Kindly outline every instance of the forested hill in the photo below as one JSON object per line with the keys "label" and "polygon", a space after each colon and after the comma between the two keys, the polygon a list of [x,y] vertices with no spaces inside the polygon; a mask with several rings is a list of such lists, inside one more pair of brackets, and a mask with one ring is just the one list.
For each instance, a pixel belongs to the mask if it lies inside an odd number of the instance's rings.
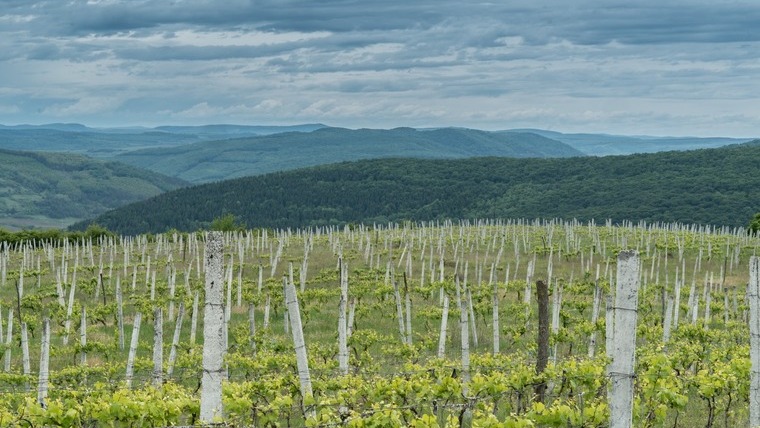
{"label": "forested hill", "polygon": [[576,218],[580,220],[641,220],[743,226],[760,207],[760,177],[757,166],[760,161],[760,139],[750,143],[716,149],[621,156],[553,159],[478,158],[457,160],[429,160],[389,159],[352,162],[244,178],[181,189],[109,212],[94,221],[120,233],[162,232],[169,229],[194,230],[208,225],[215,218],[231,212],[248,227],[293,227],[354,222],[378,222],[456,218]]}
{"label": "forested hill", "polygon": [[289,132],[266,136],[259,136],[198,143],[167,148],[159,148],[134,151],[117,156],[116,160],[196,183],[206,182],[352,160],[395,157],[418,158],[460,158],[484,156],[534,157],[557,157],[580,156],[584,154],[564,143],[531,133],[521,132],[490,132],[470,129],[450,128],[431,130],[417,130],[410,128],[353,130],[341,128],[323,128],[310,132]]}
{"label": "forested hill", "polygon": [[0,228],[65,227],[76,221],[92,217],[119,206],[144,199],[189,184],[180,180],[115,162],[104,162],[73,154],[26,152],[0,150]]}

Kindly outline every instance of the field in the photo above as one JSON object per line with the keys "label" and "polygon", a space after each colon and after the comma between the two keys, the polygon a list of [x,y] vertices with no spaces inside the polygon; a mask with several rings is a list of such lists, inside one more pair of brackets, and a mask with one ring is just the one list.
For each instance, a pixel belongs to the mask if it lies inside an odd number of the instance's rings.
{"label": "field", "polygon": [[[749,418],[750,364],[747,291],[750,259],[760,242],[743,231],[679,225],[601,225],[554,221],[484,221],[478,222],[234,232],[224,234],[224,282],[227,346],[224,362],[223,411],[215,419],[239,426],[598,427],[609,425],[605,300],[614,293],[617,253],[624,248],[638,250],[641,261],[634,388],[634,425],[642,427],[746,427]],[[48,242],[0,247],[4,371],[0,376],[0,426],[108,426],[121,427],[191,425],[199,422],[203,348],[204,268],[204,233],[102,238],[97,242]],[[306,347],[311,394],[304,394],[304,369],[297,363],[291,324],[283,293],[283,282],[295,284]],[[551,313],[548,367],[537,374],[538,303],[536,281],[549,284]],[[44,319],[50,319],[49,376],[40,375]],[[344,332],[348,342],[345,351],[338,343]],[[546,391],[542,401],[535,398],[541,387]],[[341,278],[348,292],[342,299]],[[448,321],[441,340],[442,320]],[[39,388],[47,388],[41,403]]]}

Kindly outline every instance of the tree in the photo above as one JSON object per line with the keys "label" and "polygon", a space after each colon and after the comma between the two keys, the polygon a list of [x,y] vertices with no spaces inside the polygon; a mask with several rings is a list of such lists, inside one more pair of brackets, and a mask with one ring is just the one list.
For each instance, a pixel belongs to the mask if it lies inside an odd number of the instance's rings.
{"label": "tree", "polygon": [[96,240],[102,237],[112,237],[116,235],[104,227],[96,223],[91,223],[87,228],[84,233],[84,237],[89,238]]}
{"label": "tree", "polygon": [[758,234],[759,231],[760,233],[760,212],[756,212],[750,221],[748,227],[748,233],[754,234]]}
{"label": "tree", "polygon": [[226,232],[240,230],[244,229],[244,225],[238,222],[236,216],[230,213],[220,216],[212,220],[210,228],[211,230],[218,231]]}

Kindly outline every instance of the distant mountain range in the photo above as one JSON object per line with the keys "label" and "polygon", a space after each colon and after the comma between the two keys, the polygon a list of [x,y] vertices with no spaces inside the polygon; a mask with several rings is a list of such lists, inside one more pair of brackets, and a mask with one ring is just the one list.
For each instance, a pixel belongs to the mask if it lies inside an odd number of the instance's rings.
{"label": "distant mountain range", "polygon": [[135,127],[125,128],[90,128],[80,124],[65,124],[55,123],[43,125],[22,125],[8,126],[0,125],[0,149],[77,153],[94,157],[107,158],[129,151],[150,148],[175,146],[245,136],[250,137],[283,132],[307,132],[326,127],[320,124],[309,124],[290,126],[250,126],[228,125],[184,126],[165,126],[154,128]]}
{"label": "distant mountain range", "polygon": [[212,139],[229,138],[245,136],[253,136],[268,135],[287,132],[308,132],[327,127],[326,125],[320,124],[307,124],[287,126],[255,126],[235,125],[218,124],[214,125],[188,126],[160,126],[153,129],[170,133],[195,135]]}
{"label": "distant mountain range", "polygon": [[[119,144],[120,140],[116,138],[95,137],[95,133],[130,137],[125,139],[127,144],[138,139],[141,135],[147,138],[144,146],[180,145],[184,143],[266,135],[288,132],[309,132],[329,126],[320,123],[281,126],[214,124],[194,126],[124,127],[106,128],[94,128],[75,123],[52,123],[40,125],[0,125],[0,148],[5,148],[54,151],[69,151],[70,147],[73,151],[84,152],[94,143],[107,144]],[[547,130],[526,128],[484,132],[532,133],[565,143],[586,154],[597,156],[717,147],[725,145],[746,142],[753,138],[693,137],[631,136],[588,133],[565,133]],[[21,132],[11,134],[6,131],[40,131],[42,130],[69,133],[63,136],[59,135],[55,141],[46,142],[42,139],[32,140]],[[125,150],[120,147],[101,147],[99,153],[120,152]],[[67,144],[59,147],[54,146],[65,140]],[[21,143],[30,144],[24,147],[16,146]],[[76,148],[79,143],[84,148]],[[452,128],[466,130],[468,128]],[[48,136],[56,134],[48,132]]]}
{"label": "distant mountain range", "polygon": [[180,180],[119,163],[96,160],[76,154],[47,153],[0,150],[0,228],[22,229],[38,227],[51,228],[65,227],[76,221],[96,216],[108,210],[166,192],[189,184]]}
{"label": "distant mountain range", "polygon": [[[756,172],[760,156],[760,139],[749,143],[712,149],[621,156],[556,158],[550,159],[478,158],[449,160],[413,159],[378,159],[347,162],[199,185],[173,191],[105,213],[93,221],[121,233],[161,232],[173,228],[189,231],[208,226],[213,218],[232,213],[247,226],[280,228],[353,223],[382,223],[409,220],[425,221],[450,218],[576,218],[580,220],[674,222],[737,226],[746,225],[754,213],[760,211],[760,176]],[[89,222],[82,222],[74,228],[85,228]]]}
{"label": "distant mountain range", "polygon": [[[5,197],[0,203],[0,227],[40,227],[63,226],[125,203],[192,183],[202,183],[346,161],[382,158],[453,159],[490,156],[521,158],[560,158],[590,155],[597,156],[714,147],[747,141],[733,138],[682,138],[585,134],[570,134],[534,129],[488,131],[460,128],[416,129],[410,128],[349,130],[316,123],[287,126],[252,126],[217,124],[197,126],[161,126],[157,127],[91,128],[80,124],[54,123],[43,125],[0,126],[0,150],[5,150],[0,158],[1,194]],[[87,159],[50,154],[51,158],[81,164],[76,175],[60,169],[57,161],[49,161],[44,154],[16,153],[11,151],[58,152],[84,155],[105,160],[122,162],[137,168],[128,169],[118,164],[89,163]]]}
{"label": "distant mountain range", "polygon": [[[368,129],[353,130],[329,127],[322,124],[306,124],[286,126],[253,126],[218,124],[195,126],[175,126],[112,128],[92,128],[79,124],[55,124],[0,126],[0,149],[69,152],[104,158],[114,158],[141,167],[200,182],[326,163],[376,157],[456,158],[470,156],[560,157],[578,155],[601,156],[717,147],[749,141],[750,138],[722,138],[625,136],[598,134],[575,134],[535,129],[517,129],[501,131],[485,131],[463,128],[418,129],[402,128],[388,130]],[[176,156],[170,160],[182,164],[175,166],[164,165],[168,156]],[[563,143],[576,151],[571,150],[558,143]]]}
{"label": "distant mountain range", "polygon": [[285,132],[307,132],[326,127],[324,124],[307,124],[276,126],[260,125],[247,125],[215,124],[191,126],[170,126],[146,127],[139,126],[129,127],[95,128],[75,123],[49,123],[51,124],[33,125],[24,124],[18,125],[0,125],[0,130],[55,130],[65,132],[92,133],[141,134],[155,131],[169,133],[212,136],[218,138],[233,135],[266,135]]}
{"label": "distant mountain range", "polygon": [[751,138],[701,137],[663,137],[641,136],[625,136],[583,133],[573,134],[566,134],[558,132],[535,129],[522,129],[510,131],[530,132],[565,143],[587,155],[599,156],[614,155],[621,155],[637,153],[651,153],[675,150],[683,151],[704,148],[713,148],[742,143],[752,140]]}
{"label": "distant mountain range", "polygon": [[199,183],[352,160],[383,158],[462,158],[487,156],[526,157],[558,157],[581,156],[582,153],[563,143],[531,133],[501,132],[497,133],[467,129],[448,128],[432,130],[417,130],[410,128],[398,128],[389,130],[329,128],[322,128],[311,132],[292,132],[270,135],[191,144],[172,147],[132,151],[115,157],[118,161],[148,169],[195,183]]}

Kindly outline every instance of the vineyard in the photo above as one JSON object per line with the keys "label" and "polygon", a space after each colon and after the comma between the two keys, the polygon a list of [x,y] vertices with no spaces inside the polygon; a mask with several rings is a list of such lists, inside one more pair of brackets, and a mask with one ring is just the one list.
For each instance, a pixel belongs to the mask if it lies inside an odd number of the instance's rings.
{"label": "vineyard", "polygon": [[[209,266],[208,233],[148,235],[69,242],[65,240],[0,244],[0,336],[3,370],[0,374],[0,426],[151,427],[221,422],[231,426],[390,427],[607,427],[610,423],[609,389],[616,372],[610,370],[611,324],[621,250],[636,250],[638,293],[635,308],[635,364],[632,376],[634,427],[748,427],[750,419],[750,260],[760,245],[760,239],[743,231],[700,226],[629,224],[619,225],[537,220],[388,225],[300,230],[256,230],[219,234],[222,256]],[[211,358],[219,369],[209,370],[206,312],[221,319],[220,358]],[[210,415],[202,407],[202,379],[218,375],[222,384],[220,399]],[[213,289],[219,300],[210,301],[208,277],[214,267],[223,286]]]}

